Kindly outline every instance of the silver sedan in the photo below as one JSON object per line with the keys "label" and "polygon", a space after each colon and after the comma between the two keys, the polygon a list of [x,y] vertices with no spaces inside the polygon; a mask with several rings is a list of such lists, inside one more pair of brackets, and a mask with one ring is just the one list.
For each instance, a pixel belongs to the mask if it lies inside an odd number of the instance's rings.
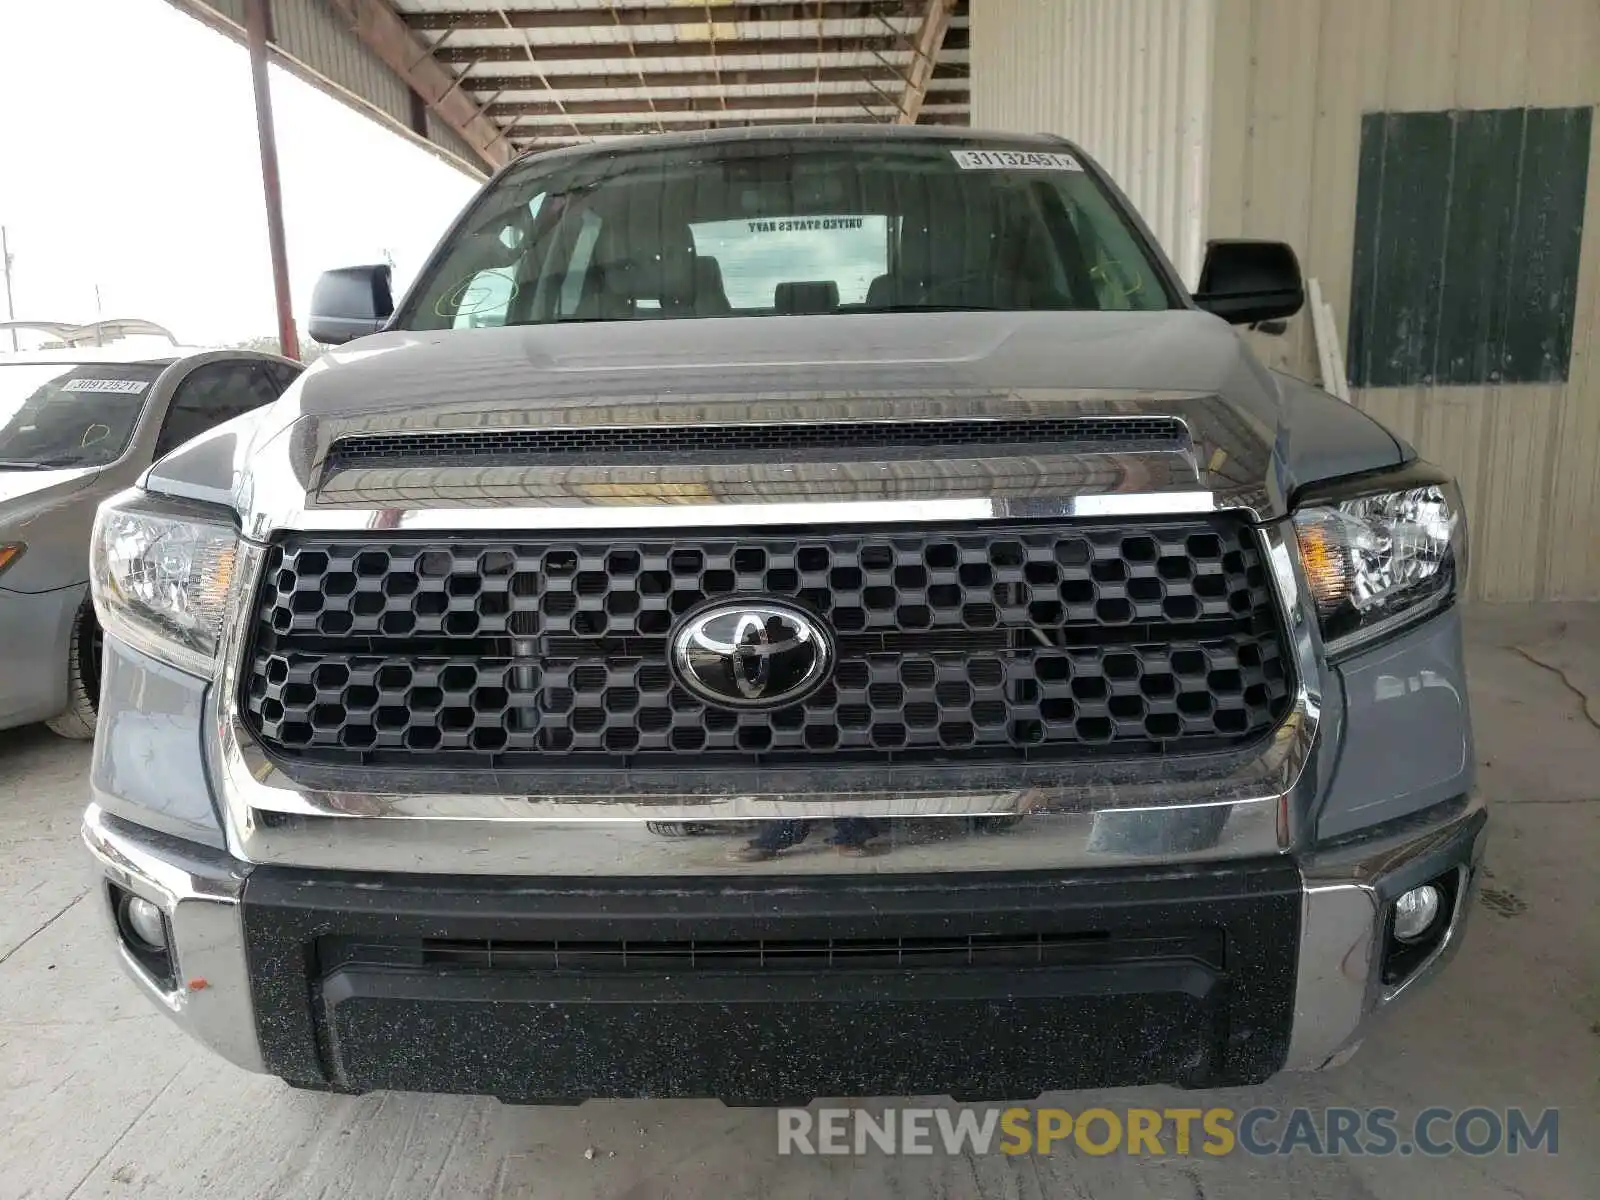
{"label": "silver sedan", "polygon": [[210,428],[276,399],[300,373],[302,365],[270,354],[241,350],[197,351],[167,346],[144,352],[115,346],[0,354],[0,729],[42,720],[64,737],[87,738],[94,734],[98,707],[100,634],[87,594],[89,533],[101,499],[133,484],[153,462]]}

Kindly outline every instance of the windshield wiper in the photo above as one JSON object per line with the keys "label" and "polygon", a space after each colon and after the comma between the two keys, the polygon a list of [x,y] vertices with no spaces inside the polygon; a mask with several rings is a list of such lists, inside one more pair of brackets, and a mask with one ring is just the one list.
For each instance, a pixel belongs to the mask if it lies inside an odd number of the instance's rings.
{"label": "windshield wiper", "polygon": [[847,311],[861,313],[957,312],[1007,312],[1011,313],[1072,312],[1099,311],[1082,305],[1068,303],[1056,304],[1035,304],[1026,307],[991,305],[924,303],[909,303],[905,304],[881,305],[862,308],[853,308]]}
{"label": "windshield wiper", "polygon": [[[1031,309],[1027,310],[995,306],[948,304],[904,304],[867,307],[850,306],[824,312],[788,314],[768,311],[734,311],[724,315],[734,317],[774,317],[788,315],[837,315],[844,316],[880,313],[931,312],[1006,312],[1043,311]],[[710,318],[687,314],[680,316],[657,315],[653,312],[648,316],[616,317],[557,317],[535,321],[506,323],[522,326],[554,324],[658,322],[669,320],[679,321]]]}
{"label": "windshield wiper", "polygon": [[26,469],[41,470],[62,468],[80,465],[86,461],[82,455],[60,455],[51,458],[31,460],[0,460],[0,469]]}
{"label": "windshield wiper", "polygon": [[958,312],[1020,312],[1032,310],[1001,306],[964,304],[918,303],[907,303],[903,304],[877,305],[850,310],[860,313]]}
{"label": "windshield wiper", "polygon": [[[802,314],[786,314],[774,312],[752,312],[735,310],[725,316],[743,317],[797,315],[836,315],[845,316],[890,313],[937,312],[1007,312],[1018,313],[1052,311],[1085,311],[1076,307],[1042,307],[1020,308],[1001,306],[962,304],[912,303],[868,307],[850,306],[822,313]],[[677,316],[659,315],[653,312],[648,316],[562,316],[526,321],[508,321],[506,327],[526,327],[565,324],[604,323],[622,324],[640,322],[681,321],[712,318],[688,314]]]}

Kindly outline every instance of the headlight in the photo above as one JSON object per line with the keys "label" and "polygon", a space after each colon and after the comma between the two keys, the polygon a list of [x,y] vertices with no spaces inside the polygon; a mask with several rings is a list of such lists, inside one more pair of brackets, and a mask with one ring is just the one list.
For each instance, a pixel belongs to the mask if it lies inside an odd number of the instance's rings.
{"label": "headlight", "polygon": [[225,515],[208,507],[186,504],[135,491],[124,493],[105,502],[98,510],[91,545],[91,589],[101,628],[143,652],[193,674],[208,676],[212,673],[234,567],[238,536]]}
{"label": "headlight", "polygon": [[1303,567],[1317,608],[1326,647],[1330,653],[1344,653],[1451,602],[1466,569],[1466,518],[1456,484],[1427,467],[1415,466],[1393,475],[1337,484],[1298,497],[1294,516]]}

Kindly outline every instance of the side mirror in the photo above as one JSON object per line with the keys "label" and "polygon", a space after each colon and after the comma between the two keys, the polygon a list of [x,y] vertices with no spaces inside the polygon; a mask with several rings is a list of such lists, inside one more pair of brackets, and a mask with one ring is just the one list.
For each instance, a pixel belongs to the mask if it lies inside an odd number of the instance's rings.
{"label": "side mirror", "polygon": [[342,268],[324,272],[319,278],[313,293],[309,332],[312,339],[326,345],[340,345],[380,330],[393,312],[391,269],[386,263]]}
{"label": "side mirror", "polygon": [[1294,251],[1287,243],[1255,240],[1219,240],[1209,242],[1200,280],[1194,298],[1197,306],[1235,325],[1286,319],[1300,310],[1304,302],[1304,288],[1300,267]]}

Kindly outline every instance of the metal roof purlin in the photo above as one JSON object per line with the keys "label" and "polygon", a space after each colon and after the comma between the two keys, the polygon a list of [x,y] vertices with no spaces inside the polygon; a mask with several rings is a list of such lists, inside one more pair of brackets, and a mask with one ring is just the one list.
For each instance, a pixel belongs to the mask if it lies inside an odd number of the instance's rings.
{"label": "metal roof purlin", "polygon": [[817,39],[817,50],[816,63],[813,79],[813,94],[812,123],[816,125],[820,108],[820,90],[825,26],[824,28],[823,3],[819,0],[816,5]]}
{"label": "metal roof purlin", "polygon": [[482,114],[473,100],[452,87],[457,76],[432,56],[432,49],[412,32],[403,18],[386,0],[327,0],[344,19],[352,33],[411,87],[445,123],[456,131],[492,169],[501,166],[513,156],[513,151],[501,128]]}
{"label": "metal roof purlin", "polygon": [[[528,0],[512,7],[515,26],[540,31],[592,28],[594,16],[613,6],[603,3],[555,6],[543,0]],[[699,24],[701,17],[694,0],[665,0],[659,3],[621,5],[617,23],[637,27]],[[482,9],[471,10],[449,7],[415,10],[404,15],[408,25],[414,29],[440,29],[454,26],[465,30],[498,28],[500,23],[488,3]],[[734,23],[770,22],[802,19],[796,14],[804,9],[804,0],[775,3],[770,0],[714,0],[728,9],[724,20]],[[915,10],[903,0],[819,0],[828,10],[829,20],[860,20],[882,17],[885,12],[900,16]]]}
{"label": "metal roof purlin", "polygon": [[[892,95],[880,86],[867,75],[863,73],[860,79],[883,98],[884,102],[898,114],[903,113],[900,99]],[[901,78],[904,83],[904,77],[896,75]]]}
{"label": "metal roof purlin", "polygon": [[[718,58],[768,60],[783,56],[809,56],[817,52],[814,36],[769,36],[759,33],[730,40],[718,39]],[[910,53],[910,41],[890,26],[891,33],[825,34],[823,52],[828,55],[869,54],[885,48]],[[617,42],[558,43],[542,43],[546,62],[578,62],[615,59],[627,56],[623,46]],[[651,59],[710,58],[712,50],[708,42],[654,41],[634,44],[634,56],[643,61]],[[521,45],[454,46],[440,51],[442,62],[466,62],[481,56],[486,62],[514,62],[522,59]],[[946,37],[946,49],[968,51],[967,29],[953,26]]]}
{"label": "metal roof purlin", "polygon": [[723,111],[728,111],[727,94],[721,71],[721,58],[717,50],[716,24],[713,19],[711,9],[712,0],[705,0],[705,11],[708,41],[711,49],[711,58],[717,91],[722,100]]}
{"label": "metal roof purlin", "polygon": [[[630,35],[626,43],[635,67],[641,89],[649,90],[643,69],[639,64],[635,41]],[[657,132],[665,132],[665,125],[661,122],[653,96],[646,94],[651,113],[656,117]],[[619,29],[624,28],[621,16],[614,0],[608,0],[608,7],[614,21]]]}
{"label": "metal roof purlin", "polygon": [[[521,38],[529,63],[545,89],[552,97],[576,135],[583,136],[578,124],[571,117],[558,93],[550,87],[549,79],[544,73],[533,48],[526,30],[521,30]],[[502,7],[499,12],[508,30],[516,31],[509,17]],[[505,88],[502,84],[495,97],[502,94]]]}
{"label": "metal roof purlin", "polygon": [[[674,0],[268,0],[283,17],[282,41],[268,44],[274,61],[466,170],[494,169],[526,149],[601,138],[782,123],[828,124],[911,120],[957,126],[970,122],[970,0]],[[167,0],[238,41],[246,40],[237,16],[244,0]]]}

